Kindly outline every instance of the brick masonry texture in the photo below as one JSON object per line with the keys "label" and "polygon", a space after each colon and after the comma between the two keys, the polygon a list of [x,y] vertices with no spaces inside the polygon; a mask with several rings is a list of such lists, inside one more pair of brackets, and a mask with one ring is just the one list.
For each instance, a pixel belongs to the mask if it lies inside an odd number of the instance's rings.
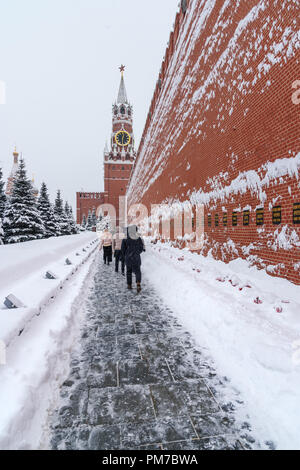
{"label": "brick masonry texture", "polygon": [[[240,256],[273,274],[283,277],[300,284],[300,225],[293,220],[293,205],[300,202],[299,174],[300,160],[299,125],[300,119],[300,77],[299,56],[300,38],[297,23],[299,16],[299,3],[292,0],[237,1],[189,0],[186,13],[179,9],[158,79],[128,190],[129,205],[142,202],[149,208],[151,204],[191,201],[205,203],[205,243],[202,254],[212,253],[214,257],[227,261]],[[272,208],[281,206],[281,224],[275,225],[272,218]],[[263,225],[256,225],[256,211],[263,207],[264,216]],[[250,210],[249,225],[243,225],[243,210]],[[236,210],[238,214],[238,226],[232,226],[232,214]],[[223,213],[227,213],[227,226],[223,225]],[[215,214],[219,214],[219,226],[215,226]],[[208,215],[213,222],[208,226]]]}

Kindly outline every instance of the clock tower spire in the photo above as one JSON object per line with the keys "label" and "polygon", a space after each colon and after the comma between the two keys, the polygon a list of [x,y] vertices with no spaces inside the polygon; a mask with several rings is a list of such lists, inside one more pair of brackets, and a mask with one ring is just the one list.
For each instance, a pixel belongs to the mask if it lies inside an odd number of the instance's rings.
{"label": "clock tower spire", "polygon": [[135,144],[135,140],[133,132],[133,109],[127,97],[124,76],[125,66],[121,65],[119,69],[121,73],[121,79],[117,99],[112,107],[112,131],[110,143],[110,149],[106,146],[104,153],[104,170],[105,180],[104,185],[108,203],[113,205],[116,209],[117,215],[117,224],[119,221],[119,196],[126,196],[127,185],[130,178],[132,167],[136,158]]}
{"label": "clock tower spire", "polygon": [[122,64],[120,68],[119,68],[121,72],[121,81],[120,85],[119,90],[117,101],[118,104],[128,104],[128,102],[125,85],[124,78],[125,65],[124,67]]}

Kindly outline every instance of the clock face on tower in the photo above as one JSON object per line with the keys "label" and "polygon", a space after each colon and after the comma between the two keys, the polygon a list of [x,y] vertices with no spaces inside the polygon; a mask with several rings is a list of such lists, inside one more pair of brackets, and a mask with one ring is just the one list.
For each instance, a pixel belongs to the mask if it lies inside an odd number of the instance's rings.
{"label": "clock face on tower", "polygon": [[119,131],[115,136],[115,140],[118,145],[124,147],[129,145],[131,141],[131,137],[129,133],[123,130],[121,131]]}

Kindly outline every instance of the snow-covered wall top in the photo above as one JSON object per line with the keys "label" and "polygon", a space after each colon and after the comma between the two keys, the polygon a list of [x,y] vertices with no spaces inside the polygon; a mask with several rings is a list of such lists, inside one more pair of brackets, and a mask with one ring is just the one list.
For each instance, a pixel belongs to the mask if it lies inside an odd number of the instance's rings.
{"label": "snow-covered wall top", "polygon": [[[171,185],[165,190],[180,199],[195,190],[209,188],[209,178],[227,176],[236,177],[239,170],[258,167],[255,158],[262,162],[297,155],[293,144],[279,150],[276,142],[272,142],[273,150],[266,148],[266,140],[271,143],[272,123],[282,119],[282,96],[285,101],[286,114],[293,112],[299,119],[299,110],[292,100],[292,82],[298,78],[296,74],[297,53],[300,46],[300,34],[297,27],[298,6],[296,1],[239,1],[227,0],[223,2],[194,0],[189,2],[189,8],[180,25],[180,32],[176,44],[170,44],[169,49],[175,49],[171,55],[167,50],[168,66],[164,63],[165,72],[161,84],[161,90],[156,90],[140,148],[137,163],[128,192],[129,197],[136,201],[142,199],[167,169]],[[290,122],[290,130],[295,129],[296,123]],[[162,196],[160,191],[156,200]]]}

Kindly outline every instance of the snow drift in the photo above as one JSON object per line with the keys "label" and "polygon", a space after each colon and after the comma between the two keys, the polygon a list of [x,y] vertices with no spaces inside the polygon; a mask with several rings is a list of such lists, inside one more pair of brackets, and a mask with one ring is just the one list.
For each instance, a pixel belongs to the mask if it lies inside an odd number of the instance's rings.
{"label": "snow drift", "polygon": [[[70,354],[76,346],[76,341],[85,313],[84,301],[92,278],[94,262],[98,246],[96,233],[90,233],[30,242],[8,246],[0,246],[0,301],[9,293],[13,293],[22,300],[26,308],[9,310],[0,305],[0,346],[6,346],[6,364],[0,363],[0,449],[35,449],[48,447],[48,436],[47,421],[50,412],[55,406],[61,381],[68,373]],[[53,280],[45,279],[44,275],[47,270],[53,271],[58,278]],[[65,263],[66,257],[71,261],[70,265]]]}
{"label": "snow drift", "polygon": [[152,248],[149,247],[144,259],[145,274],[165,302],[194,337],[199,346],[207,348],[218,372],[230,379],[232,387],[239,390],[257,438],[263,444],[266,439],[273,441],[275,447],[282,449],[300,449],[300,425],[299,414],[300,390],[300,287],[282,279],[270,277],[263,271],[258,271],[255,267],[249,268],[247,262],[240,259],[226,264],[209,257],[205,257],[159,243]]}

